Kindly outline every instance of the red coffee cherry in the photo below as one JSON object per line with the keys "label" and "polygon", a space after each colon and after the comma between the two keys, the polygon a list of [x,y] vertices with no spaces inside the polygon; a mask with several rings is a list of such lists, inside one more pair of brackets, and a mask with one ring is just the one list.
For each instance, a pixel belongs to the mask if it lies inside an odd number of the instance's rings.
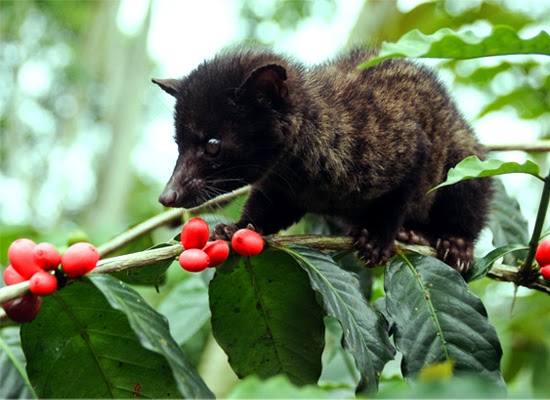
{"label": "red coffee cherry", "polygon": [[224,262],[228,258],[229,252],[229,245],[223,240],[217,240],[213,242],[207,243],[203,250],[208,256],[210,260],[208,267],[214,267]]}
{"label": "red coffee cherry", "polygon": [[184,249],[202,249],[206,244],[208,240],[209,234],[209,229],[208,225],[205,221],[200,218],[192,218],[186,222],[182,229],[181,238],[181,242]]}
{"label": "red coffee cherry", "polygon": [[22,276],[14,269],[12,265],[8,265],[4,271],[3,277],[6,284],[7,285],[11,285],[22,282],[27,280]]}
{"label": "red coffee cherry", "polygon": [[184,250],[181,254],[179,258],[179,262],[182,268],[190,272],[200,272],[207,268],[210,262],[208,255],[201,249],[193,249]]}
{"label": "red coffee cherry", "polygon": [[537,262],[540,267],[550,265],[550,239],[546,239],[539,244],[537,248],[535,257]]}
{"label": "red coffee cherry", "polygon": [[248,229],[240,229],[233,235],[231,243],[233,250],[237,253],[244,256],[254,256],[260,254],[263,249],[264,243],[262,236],[256,232]]}
{"label": "red coffee cherry", "polygon": [[89,243],[82,242],[71,245],[62,256],[61,261],[62,267],[65,273],[71,278],[76,278],[84,275],[94,269],[100,258],[99,254],[95,247]]}
{"label": "red coffee cherry", "polygon": [[8,257],[14,269],[22,276],[26,279],[30,279],[35,273],[41,270],[41,269],[34,259],[33,250],[36,245],[31,239],[22,238],[12,242],[8,250]]}
{"label": "red coffee cherry", "polygon": [[44,271],[40,271],[32,276],[29,282],[29,287],[30,291],[34,294],[43,296],[52,294],[56,290],[57,286],[57,280],[55,276],[48,272]]}
{"label": "red coffee cherry", "polygon": [[13,299],[2,304],[2,306],[9,318],[14,322],[21,323],[29,322],[33,320],[39,312],[42,305],[42,298],[33,294],[29,294],[21,298]]}
{"label": "red coffee cherry", "polygon": [[61,261],[61,256],[53,245],[49,243],[40,243],[35,246],[33,250],[33,256],[35,261],[42,269],[47,270],[52,270],[56,269],[59,265]]}
{"label": "red coffee cherry", "polygon": [[542,275],[545,279],[550,281],[550,264],[545,266],[544,266],[540,268],[541,275]]}

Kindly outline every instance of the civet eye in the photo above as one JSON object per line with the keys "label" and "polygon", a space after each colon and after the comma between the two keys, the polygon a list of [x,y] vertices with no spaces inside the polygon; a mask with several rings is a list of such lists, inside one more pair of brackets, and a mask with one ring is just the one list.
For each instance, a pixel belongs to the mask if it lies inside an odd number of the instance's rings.
{"label": "civet eye", "polygon": [[206,144],[205,150],[208,154],[213,156],[217,155],[220,151],[221,146],[221,142],[220,139],[216,138],[209,138]]}

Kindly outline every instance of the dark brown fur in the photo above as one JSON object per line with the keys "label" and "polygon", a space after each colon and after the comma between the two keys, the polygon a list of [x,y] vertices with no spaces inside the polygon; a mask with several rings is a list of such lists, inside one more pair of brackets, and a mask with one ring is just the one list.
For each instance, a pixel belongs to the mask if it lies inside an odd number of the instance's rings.
{"label": "dark brown fur", "polygon": [[[236,49],[223,52],[180,80],[154,80],[165,90],[176,97],[175,125],[180,154],[173,175],[159,200],[165,205],[176,207],[195,206],[214,196],[247,184],[253,185],[240,220],[234,226],[217,228],[218,236],[230,236],[234,230],[251,224],[263,234],[274,233],[298,221],[307,211],[340,218],[352,226],[361,258],[369,265],[384,263],[391,254],[393,241],[402,227],[413,234],[399,236],[421,242],[426,240],[438,248],[438,257],[465,273],[472,260],[473,243],[485,223],[490,189],[490,180],[465,181],[427,195],[428,190],[444,180],[448,170],[469,155],[483,156],[483,149],[441,84],[431,71],[414,63],[402,60],[389,60],[361,72],[355,67],[375,54],[368,51],[355,51],[334,61],[310,68],[265,50]],[[205,151],[206,142],[213,138],[219,140],[219,152],[213,155]]]}

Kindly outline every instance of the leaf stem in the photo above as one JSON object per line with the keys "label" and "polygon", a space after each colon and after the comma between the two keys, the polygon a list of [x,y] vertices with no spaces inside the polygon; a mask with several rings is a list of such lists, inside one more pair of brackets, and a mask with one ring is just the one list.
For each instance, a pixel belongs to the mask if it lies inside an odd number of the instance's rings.
{"label": "leaf stem", "polygon": [[530,275],[530,273],[538,244],[542,231],[550,200],[550,171],[544,180],[544,185],[542,191],[541,198],[533,231],[529,244],[529,251],[525,261],[521,267],[518,274],[519,278]]}

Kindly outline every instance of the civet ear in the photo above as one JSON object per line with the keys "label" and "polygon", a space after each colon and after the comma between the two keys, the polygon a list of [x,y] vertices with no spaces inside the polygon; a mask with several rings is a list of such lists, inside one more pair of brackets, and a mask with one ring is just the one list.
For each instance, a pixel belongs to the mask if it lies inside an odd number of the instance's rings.
{"label": "civet ear", "polygon": [[274,64],[270,64],[258,68],[253,71],[241,87],[241,92],[246,96],[257,96],[266,98],[277,103],[285,100],[288,96],[288,90],[286,82],[287,76],[285,68],[279,65]]}
{"label": "civet ear", "polygon": [[162,89],[169,94],[175,97],[177,94],[179,89],[180,81],[181,80],[175,79],[160,79],[152,78],[151,81],[156,84]]}

